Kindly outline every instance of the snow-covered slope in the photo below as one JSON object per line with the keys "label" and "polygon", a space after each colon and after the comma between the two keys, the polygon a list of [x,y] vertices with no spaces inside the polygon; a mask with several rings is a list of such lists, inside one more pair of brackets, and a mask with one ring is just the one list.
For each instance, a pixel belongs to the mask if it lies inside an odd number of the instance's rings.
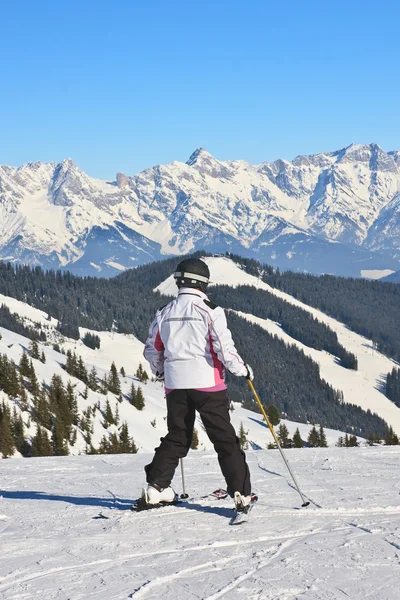
{"label": "snow-covered slope", "polygon": [[[66,338],[56,330],[57,321],[41,311],[13,298],[0,295],[0,304],[4,304],[23,319],[26,325],[39,325],[44,329],[47,339],[46,344],[39,344],[39,350],[45,354],[46,363],[33,359],[34,366],[38,381],[49,383],[54,374],[60,375],[66,385],[70,381],[74,384],[80,415],[89,407],[100,406],[93,417],[92,444],[97,448],[103,435],[119,431],[115,425],[110,425],[106,431],[102,426],[107,398],[114,413],[118,408],[120,423],[125,421],[140,452],[149,452],[158,445],[159,439],[166,431],[165,417],[166,413],[163,386],[157,382],[139,383],[135,374],[140,363],[147,367],[143,357],[143,344],[133,336],[109,332],[89,332],[100,336],[100,349],[92,350],[79,341]],[[356,355],[359,367],[357,371],[345,369],[339,365],[334,357],[326,352],[312,349],[291,338],[283,331],[278,323],[241,313],[242,317],[256,323],[289,344],[295,344],[319,364],[322,377],[336,389],[342,390],[345,401],[377,413],[400,434],[400,409],[381,392],[382,382],[395,363],[375,350],[371,341],[351,331],[341,323],[273,288],[247,273],[232,261],[224,257],[206,257],[211,273],[210,298],[215,283],[235,286],[240,285],[251,285],[278,295],[310,312],[319,320],[326,323],[337,333],[339,341],[346,349]],[[61,367],[67,361],[65,356],[52,348],[57,343],[65,353],[70,349],[83,359],[88,372],[95,366],[100,381],[109,371],[113,361],[119,370],[124,367],[125,376],[120,378],[124,398],[121,404],[111,392],[106,395],[89,390],[85,399],[85,383],[71,376]],[[232,423],[238,429],[242,422],[251,448],[265,448],[273,441],[260,416],[235,404],[235,409],[232,413]],[[24,351],[29,348],[30,340],[0,327],[0,354],[5,354],[18,365]],[[142,388],[146,403],[144,411],[139,411],[128,402],[128,397],[132,383]],[[86,443],[83,432],[78,427],[76,443],[69,448],[72,454],[85,453]],[[291,437],[298,426],[302,437],[306,441],[311,426],[285,421]],[[172,295],[176,293],[176,286],[171,276],[156,288],[163,294]],[[198,431],[200,449],[212,449],[211,444],[198,420],[196,427]],[[26,410],[23,414],[26,435],[33,436],[36,432],[36,425]],[[327,429],[326,433],[328,444],[334,446],[342,432]],[[4,399],[10,407],[21,406],[0,391],[0,400]],[[81,337],[89,330],[80,329]]]}
{"label": "snow-covered slope", "polygon": [[30,163],[19,168],[0,166],[0,259],[65,267],[79,273],[109,275],[141,263],[201,248],[217,252],[236,252],[284,268],[360,276],[361,271],[398,270],[400,265],[400,235],[398,215],[400,208],[400,153],[384,152],[377,144],[363,145],[354,144],[337,152],[298,157],[292,162],[281,160],[254,166],[242,161],[219,161],[203,149],[196,150],[185,164],[177,162],[148,169],[132,177],[118,173],[115,182],[106,182],[90,178],[69,159],[59,163]]}
{"label": "snow-covered slope", "polygon": [[[320,365],[321,376],[336,389],[343,391],[345,401],[359,406],[365,410],[369,409],[375,412],[393,426],[396,431],[400,433],[400,409],[381,392],[382,384],[388,372],[398,365],[393,361],[375,350],[372,341],[352,331],[342,323],[316,309],[302,303],[288,294],[274,288],[247,273],[231,260],[223,257],[204,257],[210,269],[211,285],[209,289],[209,295],[212,300],[212,285],[216,284],[236,286],[241,285],[251,285],[258,289],[263,289],[307,311],[320,321],[327,324],[337,335],[339,343],[356,356],[358,361],[358,371],[346,369],[337,364],[336,358],[325,351],[321,351],[310,348],[286,334],[277,323],[248,314],[238,313],[243,317],[261,326],[272,334],[276,335],[289,344],[293,344],[300,348]],[[176,295],[177,288],[172,275],[155,288],[163,295]]]}
{"label": "snow-covered slope", "polygon": [[[54,374],[61,377],[65,385],[70,381],[74,384],[80,415],[88,408],[101,403],[93,419],[92,445],[97,448],[103,436],[113,432],[118,433],[118,427],[112,424],[105,430],[103,426],[105,406],[108,398],[114,413],[118,409],[120,421],[119,425],[125,421],[134,440],[139,452],[149,452],[159,445],[160,437],[166,434],[166,408],[163,385],[157,382],[140,383],[135,374],[140,363],[147,369],[147,364],[143,357],[143,344],[133,336],[108,332],[97,332],[84,329],[80,330],[82,336],[88,331],[101,337],[100,349],[92,350],[79,341],[65,338],[55,328],[58,322],[54,319],[48,320],[45,313],[15,299],[0,295],[0,304],[4,304],[23,318],[26,325],[41,324],[46,333],[48,344],[58,344],[64,352],[70,350],[82,358],[88,373],[94,365],[100,381],[109,372],[112,361],[116,364],[118,370],[124,368],[126,377],[120,376],[121,387],[124,398],[121,403],[117,401],[117,397],[110,392],[106,395],[88,389],[88,398],[84,397],[86,385],[81,381],[69,375],[62,367],[65,363],[66,357],[48,345],[39,343],[40,354],[44,351],[46,363],[33,359],[34,368],[39,382],[44,381],[48,384]],[[231,414],[232,423],[238,432],[242,422],[246,432],[249,446],[255,448],[266,448],[273,439],[261,416],[241,407],[239,403],[234,403],[234,409]],[[29,349],[30,341],[24,337],[0,327],[0,354],[5,354],[18,365],[24,351]],[[145,398],[145,407],[141,412],[132,406],[127,399],[132,383],[137,387],[141,387]],[[283,420],[292,436],[298,427],[303,440],[307,439],[311,425]],[[198,418],[196,426],[199,439],[199,451],[213,448]],[[83,432],[77,427],[77,442],[69,448],[71,454],[85,453],[86,445]],[[30,411],[22,411],[26,435],[30,437],[36,434],[36,424],[30,417]],[[334,446],[342,432],[330,429],[325,429],[328,445]],[[3,399],[9,407],[21,410],[21,405],[0,391],[0,403]]]}
{"label": "snow-covered slope", "polygon": [[[260,497],[246,525],[230,527],[232,500],[206,500],[198,497],[223,485],[216,456],[212,453],[191,452],[185,462],[185,482],[192,501],[184,505],[135,514],[129,510],[131,501],[139,495],[143,481],[143,468],[151,455],[122,456],[60,457],[1,462],[0,507],[0,595],[3,600],[32,599],[107,600],[242,600],[343,600],[398,600],[400,581],[399,558],[400,504],[398,473],[400,447],[374,448],[328,448],[287,450],[288,459],[303,492],[317,504],[297,510],[299,499],[278,451],[247,452],[254,490]],[[178,469],[173,485],[179,493],[182,489]]]}

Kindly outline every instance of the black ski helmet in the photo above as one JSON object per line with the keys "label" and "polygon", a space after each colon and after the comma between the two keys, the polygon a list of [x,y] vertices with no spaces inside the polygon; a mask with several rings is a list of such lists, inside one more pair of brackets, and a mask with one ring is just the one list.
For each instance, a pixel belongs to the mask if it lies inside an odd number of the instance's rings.
{"label": "black ski helmet", "polygon": [[210,278],[210,272],[206,263],[199,259],[187,259],[180,262],[177,267],[174,276],[178,288],[187,287],[197,288],[205,292]]}

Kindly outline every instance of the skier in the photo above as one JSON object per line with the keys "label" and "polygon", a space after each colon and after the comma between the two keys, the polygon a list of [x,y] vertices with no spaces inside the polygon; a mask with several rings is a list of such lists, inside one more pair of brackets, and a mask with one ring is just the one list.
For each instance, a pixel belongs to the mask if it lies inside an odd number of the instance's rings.
{"label": "skier", "polygon": [[150,364],[152,372],[159,380],[164,380],[167,404],[167,418],[168,434],[161,440],[161,444],[156,450],[152,462],[145,467],[147,487],[143,492],[146,503],[155,505],[175,501],[177,497],[170,485],[180,458],[186,456],[191,444],[195,420],[195,410],[199,412],[206,431],[217,453],[221,470],[225,478],[229,495],[234,498],[237,510],[247,513],[253,500],[251,492],[250,475],[245,456],[230,420],[229,411],[229,399],[224,379],[225,369],[235,375],[253,379],[252,369],[241,358],[237,352],[222,308],[211,303],[206,294],[210,273],[207,264],[199,259],[187,259],[180,262],[174,275],[179,291],[176,298],[157,311],[155,318],[150,327],[143,354]]}

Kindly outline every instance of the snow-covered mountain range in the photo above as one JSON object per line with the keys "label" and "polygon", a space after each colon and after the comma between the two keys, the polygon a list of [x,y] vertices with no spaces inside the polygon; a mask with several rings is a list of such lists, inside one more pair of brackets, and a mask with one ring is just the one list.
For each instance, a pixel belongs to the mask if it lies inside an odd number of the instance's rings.
{"label": "snow-covered mountain range", "polygon": [[284,269],[358,276],[376,272],[384,275],[400,269],[400,151],[386,152],[377,145],[352,145],[339,151],[298,157],[291,162],[283,160],[255,165],[242,161],[219,161],[203,149],[196,150],[186,163],[177,162],[148,169],[132,177],[118,172],[115,182],[107,182],[89,177],[70,159],[57,163],[31,163],[18,167],[0,166],[0,259],[67,269],[80,274],[112,275],[121,270],[166,256],[202,249],[217,253],[228,251],[255,258]]}

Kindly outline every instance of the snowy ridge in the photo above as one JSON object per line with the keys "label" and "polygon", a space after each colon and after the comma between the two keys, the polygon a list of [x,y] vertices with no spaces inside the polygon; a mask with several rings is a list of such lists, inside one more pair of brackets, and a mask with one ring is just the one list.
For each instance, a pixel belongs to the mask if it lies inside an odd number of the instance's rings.
{"label": "snowy ridge", "polygon": [[186,163],[174,162],[166,166],[158,165],[133,177],[118,172],[115,183],[92,179],[68,158],[60,163],[31,163],[18,168],[0,166],[0,258],[52,267],[65,266],[78,273],[110,275],[127,268],[166,256],[203,248],[215,252],[231,251],[286,268],[360,276],[362,271],[397,271],[400,265],[400,234],[398,217],[400,209],[400,162],[396,152],[385,153],[377,144],[363,145],[354,144],[339,151],[309,156],[300,156],[291,162],[283,160],[255,165],[240,161],[219,161],[203,149],[196,150]]}

